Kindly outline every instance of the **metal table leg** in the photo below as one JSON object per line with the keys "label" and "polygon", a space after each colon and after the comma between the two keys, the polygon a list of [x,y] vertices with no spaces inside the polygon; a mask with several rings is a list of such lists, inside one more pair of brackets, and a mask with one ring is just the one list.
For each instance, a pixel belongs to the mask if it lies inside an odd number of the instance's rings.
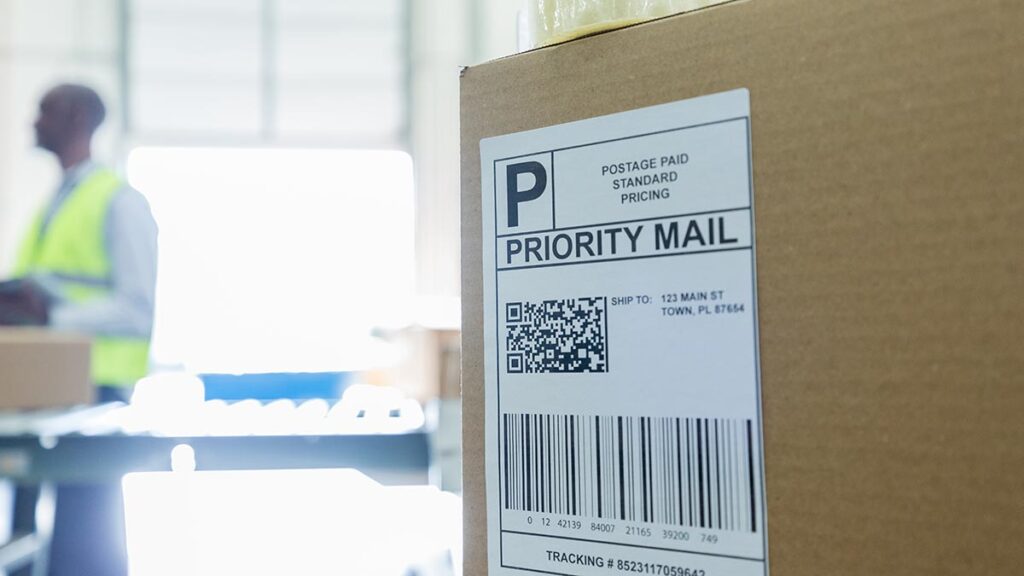
{"label": "metal table leg", "polygon": [[48,571],[50,544],[52,540],[57,498],[55,485],[51,482],[42,482],[39,487],[39,493],[36,504],[35,513],[35,534],[37,546],[32,562],[32,576],[47,576]]}
{"label": "metal table leg", "polygon": [[32,504],[31,519],[24,514],[15,513],[15,529],[10,541],[0,546],[0,570],[15,575],[46,576],[48,571],[49,549],[52,536],[55,516],[56,488],[53,483],[45,482],[33,488],[23,489],[24,495],[18,497],[27,500],[34,498],[34,502],[25,502]]}

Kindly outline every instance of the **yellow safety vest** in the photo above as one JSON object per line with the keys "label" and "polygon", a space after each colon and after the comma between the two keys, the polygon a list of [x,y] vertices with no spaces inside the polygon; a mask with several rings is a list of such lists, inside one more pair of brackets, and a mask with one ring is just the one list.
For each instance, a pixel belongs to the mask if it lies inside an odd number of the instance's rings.
{"label": "yellow safety vest", "polygon": [[[97,169],[87,176],[74,188],[54,215],[43,234],[42,230],[43,216],[37,218],[21,246],[14,275],[49,274],[61,279],[67,288],[66,297],[73,302],[82,302],[107,295],[111,289],[111,266],[106,248],[105,224],[111,201],[124,184],[119,177],[107,169]],[[130,386],[148,373],[149,339],[95,335],[92,350],[92,379],[95,384],[113,386]]]}

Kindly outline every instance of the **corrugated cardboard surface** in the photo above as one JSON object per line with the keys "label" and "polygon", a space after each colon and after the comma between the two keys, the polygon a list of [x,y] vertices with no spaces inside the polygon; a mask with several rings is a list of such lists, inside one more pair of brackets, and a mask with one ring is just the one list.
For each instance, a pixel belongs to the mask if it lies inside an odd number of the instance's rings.
{"label": "corrugated cardboard surface", "polygon": [[93,399],[93,389],[90,380],[90,341],[85,337],[35,329],[0,328],[0,410],[12,409],[58,407],[92,403]]}
{"label": "corrugated cardboard surface", "polygon": [[466,517],[466,575],[486,575],[479,139],[743,87],[750,88],[770,559],[771,572],[783,575],[1019,574],[1024,568],[1024,2],[937,0],[822,2],[810,0],[748,0],[596,36],[467,69],[462,82],[464,488]]}

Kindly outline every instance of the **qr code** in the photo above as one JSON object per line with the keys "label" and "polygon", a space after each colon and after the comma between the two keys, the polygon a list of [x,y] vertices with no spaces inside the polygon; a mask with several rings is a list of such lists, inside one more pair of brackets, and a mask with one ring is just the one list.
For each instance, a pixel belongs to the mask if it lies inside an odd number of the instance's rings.
{"label": "qr code", "polygon": [[507,373],[558,373],[607,372],[607,306],[605,297],[582,297],[578,298],[532,302],[508,302],[505,307],[507,364]]}

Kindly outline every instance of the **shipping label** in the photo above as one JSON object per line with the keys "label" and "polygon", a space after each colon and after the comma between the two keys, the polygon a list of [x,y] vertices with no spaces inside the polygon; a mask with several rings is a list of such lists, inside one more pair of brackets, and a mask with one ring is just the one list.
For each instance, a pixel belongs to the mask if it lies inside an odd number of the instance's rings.
{"label": "shipping label", "polygon": [[481,141],[486,417],[486,465],[489,565],[491,575],[539,573],[565,575],[763,576],[768,574],[759,368],[749,96],[746,90],[733,91]]}

